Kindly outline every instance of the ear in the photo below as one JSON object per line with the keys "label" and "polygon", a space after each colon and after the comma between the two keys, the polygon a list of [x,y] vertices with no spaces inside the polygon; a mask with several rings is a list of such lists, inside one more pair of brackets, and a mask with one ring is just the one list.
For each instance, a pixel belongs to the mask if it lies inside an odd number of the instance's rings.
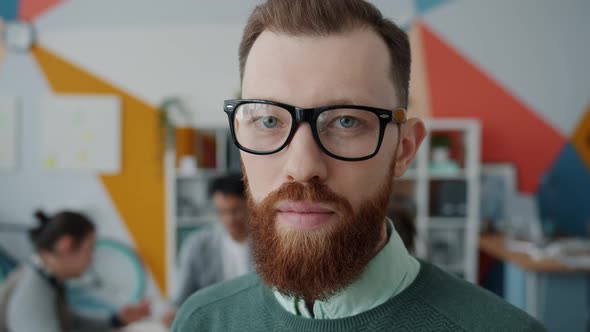
{"label": "ear", "polygon": [[75,250],[74,245],[74,240],[71,236],[67,235],[63,235],[65,236],[60,237],[56,243],[54,249],[55,252],[59,254],[63,254],[70,253]]}
{"label": "ear", "polygon": [[417,151],[426,135],[426,129],[424,124],[419,118],[412,118],[402,125],[401,132],[401,138],[400,145],[398,149],[395,173],[395,177],[401,177],[410,166],[412,161],[415,156]]}

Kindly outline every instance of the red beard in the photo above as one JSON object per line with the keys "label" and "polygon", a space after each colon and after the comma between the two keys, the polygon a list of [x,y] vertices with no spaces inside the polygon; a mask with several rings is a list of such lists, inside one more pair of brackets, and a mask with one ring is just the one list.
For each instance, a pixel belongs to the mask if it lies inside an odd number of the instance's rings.
{"label": "red beard", "polygon": [[[392,189],[393,181],[386,181],[379,187],[374,195],[361,203],[358,211],[354,211],[350,203],[343,197],[335,193],[325,185],[316,181],[304,183],[291,182],[283,184],[279,189],[271,193],[261,202],[257,204],[253,200],[245,176],[249,213],[249,223],[253,245],[253,254],[258,274],[267,285],[274,287],[283,294],[308,301],[325,300],[344,288],[358,278],[370,260],[374,257],[378,245],[382,239],[383,226],[389,199]],[[336,212],[336,220],[318,229],[312,230],[300,230],[277,225],[276,218],[277,213],[276,206],[279,201],[305,201],[325,204]],[[389,179],[393,179],[393,167],[391,167]]]}

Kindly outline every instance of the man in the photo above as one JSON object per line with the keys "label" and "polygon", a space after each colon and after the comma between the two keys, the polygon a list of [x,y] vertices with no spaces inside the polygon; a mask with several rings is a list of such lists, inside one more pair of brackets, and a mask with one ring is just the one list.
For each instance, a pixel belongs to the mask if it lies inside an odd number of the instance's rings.
{"label": "man", "polygon": [[185,303],[173,328],[175,332],[202,331],[535,331],[543,329],[535,320],[493,295],[410,256],[390,221],[385,216],[394,178],[402,175],[408,167],[426,133],[423,123],[417,119],[406,119],[410,62],[409,42],[405,33],[383,17],[374,6],[362,0],[270,0],[255,9],[247,24],[240,47],[240,64],[243,99],[226,101],[225,105],[234,139],[240,149],[246,179],[253,252],[257,273],[201,291]]}
{"label": "man", "polygon": [[[252,270],[249,249],[246,204],[244,185],[240,174],[231,174],[214,179],[209,188],[209,194],[216,209],[219,217],[220,224],[195,233],[187,238],[180,253],[180,259],[179,285],[173,297],[172,305],[179,307],[191,294],[200,289],[222,281],[231,279],[245,274]],[[162,317],[163,322],[169,326],[176,314],[172,309]]]}

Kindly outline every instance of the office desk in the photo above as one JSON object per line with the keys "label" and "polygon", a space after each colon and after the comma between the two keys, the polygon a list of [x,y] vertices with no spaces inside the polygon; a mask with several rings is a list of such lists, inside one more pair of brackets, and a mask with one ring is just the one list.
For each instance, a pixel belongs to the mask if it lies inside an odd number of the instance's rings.
{"label": "office desk", "polygon": [[581,269],[568,267],[555,258],[549,258],[535,260],[525,253],[513,251],[508,248],[502,235],[482,235],[480,238],[479,247],[481,251],[505,263],[504,276],[504,297],[507,301],[524,310],[534,317],[538,319],[551,331],[587,331],[589,310],[588,299],[590,292],[589,282],[590,269]]}
{"label": "office desk", "polygon": [[146,320],[148,321],[143,321],[132,324],[124,328],[121,332],[165,332],[170,331],[166,328],[160,323],[156,321],[152,321]]}

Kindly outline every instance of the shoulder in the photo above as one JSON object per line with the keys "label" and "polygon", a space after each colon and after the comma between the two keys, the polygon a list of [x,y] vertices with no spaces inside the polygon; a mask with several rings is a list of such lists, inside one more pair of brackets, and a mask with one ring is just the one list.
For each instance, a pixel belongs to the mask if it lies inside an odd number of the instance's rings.
{"label": "shoulder", "polygon": [[[35,270],[29,266],[24,266],[21,277],[11,297],[6,313],[6,323],[9,330],[14,331],[60,331],[60,318],[57,312],[57,293],[53,287]],[[33,312],[35,319],[30,319]]]}
{"label": "shoulder", "polygon": [[443,314],[451,320],[468,331],[500,330],[505,331],[546,331],[540,323],[523,311],[515,307],[494,294],[478,286],[444,272],[430,264],[422,262],[420,272],[428,275],[429,281],[421,297],[424,302]]}
{"label": "shoulder", "polygon": [[258,276],[254,274],[249,274],[244,276],[224,282],[219,283],[210,287],[205,288],[197,292],[190,297],[181,308],[181,313],[189,314],[206,308],[218,305],[225,305],[230,304],[247,292],[253,289],[261,286]]}
{"label": "shoulder", "polygon": [[219,230],[217,226],[208,225],[203,227],[202,229],[197,230],[193,232],[186,238],[184,247],[190,248],[199,247],[213,243],[218,238],[220,234]]}
{"label": "shoulder", "polygon": [[18,280],[15,284],[12,297],[12,302],[17,301],[21,301],[26,303],[30,302],[35,303],[39,302],[39,299],[52,299],[55,295],[55,291],[47,281],[36,271],[31,267],[25,264],[18,273]]}
{"label": "shoulder", "polygon": [[205,226],[204,227],[191,233],[182,243],[180,249],[180,256],[187,260],[193,261],[201,258],[212,250],[214,251],[219,241],[218,239],[216,226]]}
{"label": "shoulder", "polygon": [[19,273],[19,279],[14,292],[33,292],[35,293],[41,291],[53,292],[53,289],[49,283],[32,267],[28,265],[24,265],[17,273]]}
{"label": "shoulder", "polygon": [[13,291],[8,302],[7,313],[9,317],[13,317],[20,316],[23,307],[29,308],[35,312],[40,312],[51,309],[55,302],[56,294],[53,288],[34,269],[28,266],[23,266],[21,272],[19,270],[18,281],[15,282]]}
{"label": "shoulder", "polygon": [[182,306],[178,312],[173,331],[184,331],[184,328],[191,326],[202,317],[212,314],[217,315],[221,312],[229,316],[235,311],[243,311],[245,304],[252,300],[251,295],[261,287],[262,285],[257,275],[253,274],[249,274],[244,276],[214,285],[201,290],[192,295]]}

